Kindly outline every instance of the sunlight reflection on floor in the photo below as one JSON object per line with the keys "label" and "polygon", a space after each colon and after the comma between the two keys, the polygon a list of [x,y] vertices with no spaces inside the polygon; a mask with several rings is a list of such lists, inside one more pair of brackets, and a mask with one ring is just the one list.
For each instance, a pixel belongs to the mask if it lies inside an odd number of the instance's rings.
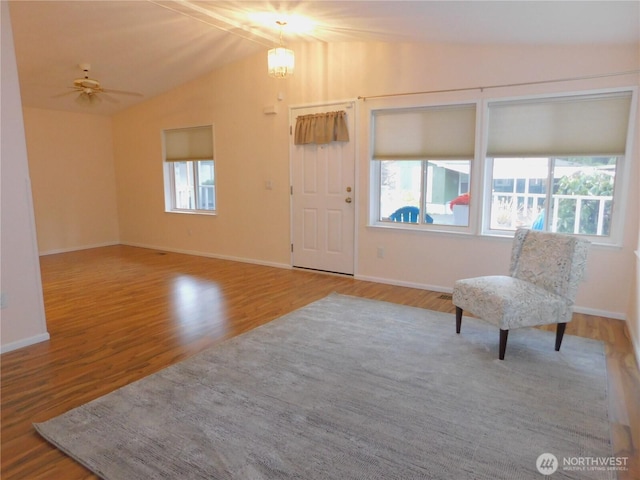
{"label": "sunlight reflection on floor", "polygon": [[173,279],[170,295],[173,313],[177,321],[180,335],[184,341],[190,341],[202,336],[209,335],[221,336],[227,332],[227,305],[217,283],[190,275],[181,275]]}

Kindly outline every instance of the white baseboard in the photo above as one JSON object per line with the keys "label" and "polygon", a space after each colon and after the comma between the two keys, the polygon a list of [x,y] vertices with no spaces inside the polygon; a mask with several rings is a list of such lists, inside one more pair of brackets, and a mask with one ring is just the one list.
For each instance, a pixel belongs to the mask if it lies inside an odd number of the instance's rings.
{"label": "white baseboard", "polygon": [[[385,278],[360,275],[354,275],[356,279],[360,280],[392,285],[419,289],[445,293],[452,293],[453,289],[449,287],[445,287],[437,285],[431,285]],[[626,321],[626,316],[624,313],[601,310],[585,307],[575,306],[573,310],[577,313],[589,314],[590,315],[599,316]]]}
{"label": "white baseboard", "polygon": [[292,269],[291,265],[282,263],[272,262],[256,259],[215,254],[191,250],[169,248],[162,246],[158,246],[128,242],[122,242],[119,244],[135,247],[146,248],[163,251],[175,253],[219,259],[259,265],[285,269]]}
{"label": "white baseboard", "polygon": [[15,350],[38,343],[49,340],[50,336],[48,332],[41,334],[35,336],[23,339],[0,346],[0,354]]}
{"label": "white baseboard", "polygon": [[626,314],[622,312],[615,312],[584,307],[576,305],[573,310],[577,313],[586,314],[588,315],[599,316],[626,321]]}
{"label": "white baseboard", "polygon": [[97,244],[79,246],[61,249],[56,249],[42,252],[38,252],[40,256],[52,255],[54,254],[65,253],[90,249],[110,246],[119,245],[120,243],[118,240],[113,242],[109,242]]}
{"label": "white baseboard", "polygon": [[[116,245],[120,244],[130,246],[204,257],[273,267],[285,269],[292,269],[291,265],[287,264],[256,259],[241,257],[222,255],[186,249],[175,249],[162,246],[129,242],[115,242],[81,247],[44,252],[39,255],[46,255],[93,248]],[[360,280],[405,287],[447,293],[452,293],[452,288],[435,285],[424,284],[416,282],[409,282],[400,280],[381,277],[377,277],[355,274],[354,278]],[[573,311],[579,313],[616,319],[621,320],[626,320],[626,314],[622,312],[616,312],[590,308],[576,305]],[[639,347],[634,345],[637,353]]]}
{"label": "white baseboard", "polygon": [[424,284],[413,282],[408,282],[394,279],[390,279],[382,277],[375,277],[355,274],[354,278],[358,280],[369,281],[371,282],[406,287],[445,293],[452,293],[452,288],[433,285]]}

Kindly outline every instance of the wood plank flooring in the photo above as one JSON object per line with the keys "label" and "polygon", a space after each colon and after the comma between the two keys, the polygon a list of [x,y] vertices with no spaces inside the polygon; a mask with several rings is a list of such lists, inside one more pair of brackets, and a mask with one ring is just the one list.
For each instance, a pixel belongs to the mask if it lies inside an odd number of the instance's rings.
{"label": "wood plank flooring", "polygon": [[[4,480],[21,479],[96,479],[91,473],[40,438],[30,424],[46,420],[177,362],[221,341],[249,330],[334,292],[393,302],[453,313],[454,308],[449,299],[436,292],[358,281],[349,277],[267,267],[124,246],[114,246],[41,257],[41,263],[47,321],[52,340],[1,355],[1,476]],[[628,470],[620,473],[619,480],[640,479],[640,377],[625,324],[618,320],[577,314],[567,328],[567,334],[599,339],[605,342],[609,376],[610,420],[615,455],[628,457]]]}

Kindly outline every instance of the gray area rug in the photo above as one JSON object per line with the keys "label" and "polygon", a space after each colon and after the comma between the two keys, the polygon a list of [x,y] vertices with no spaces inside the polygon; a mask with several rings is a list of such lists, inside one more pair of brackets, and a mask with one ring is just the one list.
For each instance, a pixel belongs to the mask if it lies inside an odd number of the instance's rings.
{"label": "gray area rug", "polygon": [[[455,315],[334,294],[261,327],[213,347],[193,357],[34,427],[42,436],[102,478],[112,480],[159,479],[342,479],[458,479],[543,479],[535,464],[540,454],[553,453],[562,465],[563,457],[611,457],[611,448],[607,410],[606,369],[602,343],[566,335],[560,352],[554,352],[554,333],[531,329],[511,331],[505,361],[497,360],[498,329],[465,316],[460,336],[455,334]],[[561,466],[550,478],[616,478],[615,471],[567,471]]]}

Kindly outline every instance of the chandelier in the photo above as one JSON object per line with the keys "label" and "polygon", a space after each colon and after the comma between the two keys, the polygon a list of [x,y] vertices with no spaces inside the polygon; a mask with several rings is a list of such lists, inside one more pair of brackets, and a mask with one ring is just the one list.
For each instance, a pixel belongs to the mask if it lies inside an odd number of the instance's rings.
{"label": "chandelier", "polygon": [[278,47],[270,49],[268,52],[268,72],[270,76],[277,78],[285,78],[294,74],[294,70],[295,60],[293,51],[284,47],[283,42],[283,28],[287,23],[283,21],[276,21],[280,29],[280,42]]}

